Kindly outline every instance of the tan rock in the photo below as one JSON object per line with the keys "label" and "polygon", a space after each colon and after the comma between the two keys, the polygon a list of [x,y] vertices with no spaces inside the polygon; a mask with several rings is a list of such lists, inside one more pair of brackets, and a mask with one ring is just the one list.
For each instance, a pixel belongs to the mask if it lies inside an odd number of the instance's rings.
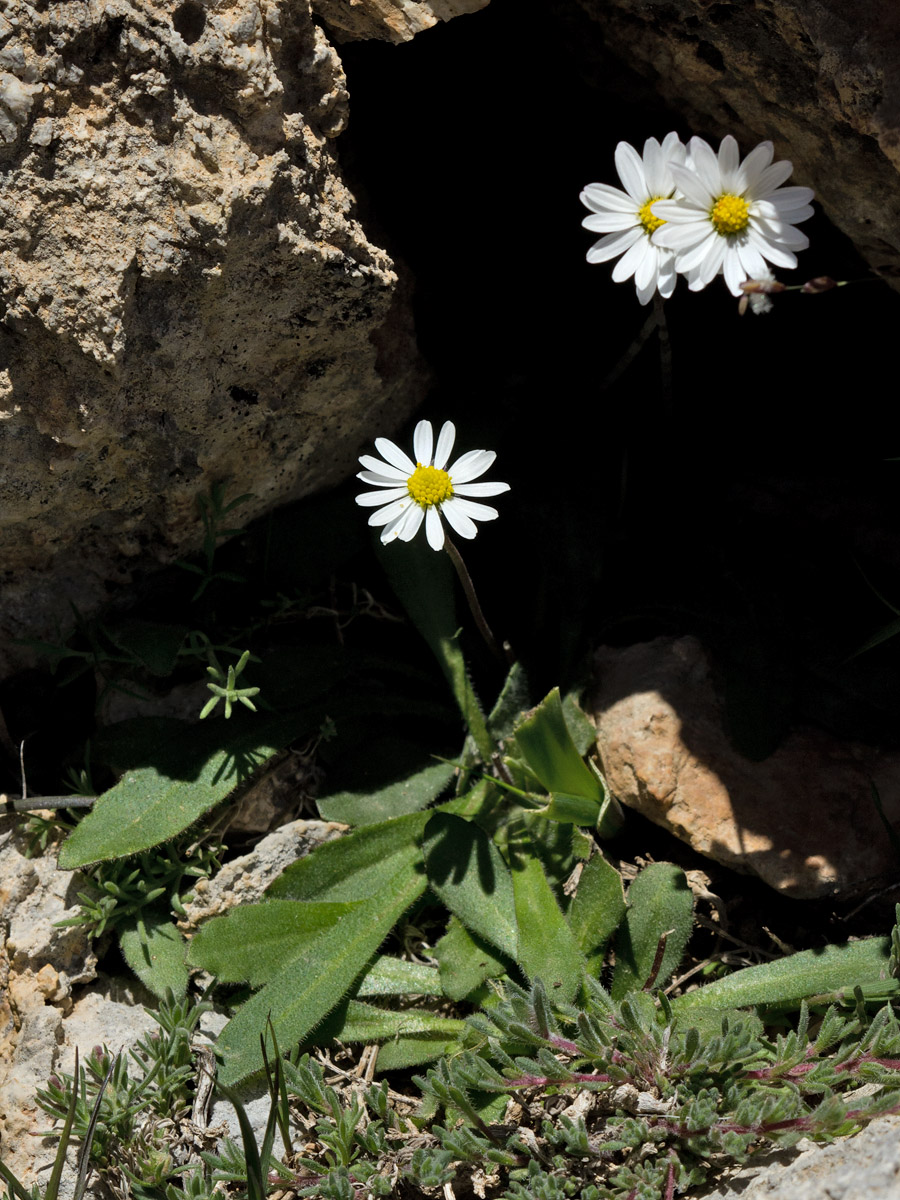
{"label": "tan rock", "polygon": [[484,8],[490,0],[313,0],[313,8],[328,26],[338,41],[373,38],[397,43],[410,40],[418,33],[443,21]]}
{"label": "tan rock", "polygon": [[71,621],[70,601],[89,614],[140,570],[195,550],[202,536],[195,498],[220,481],[229,495],[254,494],[240,510],[240,524],[285,501],[307,495],[348,475],[362,447],[402,422],[422,395],[425,373],[415,352],[409,307],[389,255],[369,241],[354,215],[354,199],[342,181],[331,143],[347,121],[348,99],[341,62],[304,0],[94,0],[33,4],[8,0],[0,30],[0,331],[0,548],[0,676],[28,656],[12,639],[46,634]]}
{"label": "tan rock", "polygon": [[895,827],[900,826],[900,756],[860,744],[840,742],[813,728],[796,728],[770,757],[760,763],[747,760],[729,744],[705,652],[694,638],[662,639],[622,649],[602,647],[595,659],[597,686],[588,703],[598,727],[598,746],[609,785],[619,800],[689,843],[697,851],[738,870],[755,873],[773,887],[795,898],[809,898],[870,887],[896,874],[896,856],[872,799],[872,785],[877,788],[886,816]]}
{"label": "tan rock", "polygon": [[[793,183],[812,187],[830,219],[847,234],[872,265],[900,269],[900,70],[900,7],[891,0],[768,0],[764,3],[718,3],[713,0],[673,0],[664,7],[641,0],[577,0],[590,20],[577,19],[573,33],[580,55],[605,47],[646,78],[680,117],[681,130],[719,138],[731,132],[746,151],[762,140],[774,140],[777,156],[794,162]],[[555,6],[567,22],[574,17],[569,0],[555,0]],[[598,77],[608,69],[596,50]],[[661,137],[667,129],[648,129],[647,134]]]}

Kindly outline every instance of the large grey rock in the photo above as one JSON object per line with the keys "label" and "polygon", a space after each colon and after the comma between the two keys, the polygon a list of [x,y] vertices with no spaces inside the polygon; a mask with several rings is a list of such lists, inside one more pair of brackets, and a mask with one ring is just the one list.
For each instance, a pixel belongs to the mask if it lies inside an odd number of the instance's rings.
{"label": "large grey rock", "polygon": [[313,7],[339,41],[373,38],[395,42],[409,41],[421,31],[457,16],[474,12],[486,6],[490,0],[313,0]]}
{"label": "large grey rock", "polygon": [[[595,68],[601,83],[606,70],[600,61],[604,47],[648,80],[681,119],[682,130],[719,138],[731,132],[747,151],[764,139],[774,140],[778,157],[794,161],[793,183],[812,187],[830,219],[849,236],[872,265],[900,270],[900,71],[900,8],[891,0],[777,0],[748,4],[700,0],[670,0],[665,5],[641,0],[577,0],[586,17],[574,17],[579,58],[589,73]],[[567,22],[574,19],[569,0],[553,0],[553,6]],[[649,130],[646,134],[661,137],[666,129]]]}
{"label": "large grey rock", "polygon": [[761,1169],[751,1166],[733,1175],[728,1182],[715,1188],[696,1191],[697,1200],[898,1200],[900,1196],[900,1117],[888,1116],[873,1121],[855,1136],[824,1147],[802,1142],[807,1148],[797,1155],[791,1152],[774,1155],[768,1165]]}
{"label": "large grey rock", "polygon": [[410,313],[390,257],[365,237],[331,146],[347,120],[348,98],[341,63],[305,0],[219,0],[206,4],[157,0],[59,0],[38,6],[11,0],[0,19],[0,543],[0,676],[27,653],[11,639],[42,634],[71,618],[70,601],[89,614],[141,569],[192,551],[201,537],[195,498],[219,480],[231,495],[254,493],[240,513],[242,523],[282,502],[311,493],[344,477],[375,434],[389,432],[406,417],[421,396],[424,377],[412,338]]}

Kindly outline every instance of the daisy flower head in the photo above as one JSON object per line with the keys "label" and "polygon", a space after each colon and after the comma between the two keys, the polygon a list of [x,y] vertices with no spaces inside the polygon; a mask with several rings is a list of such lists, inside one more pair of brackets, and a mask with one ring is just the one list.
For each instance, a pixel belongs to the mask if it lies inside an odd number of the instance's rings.
{"label": "daisy flower head", "polygon": [[732,294],[740,297],[743,280],[764,278],[767,261],[778,267],[797,267],[794,251],[808,247],[808,238],[794,226],[814,214],[810,202],[815,194],[808,187],[781,187],[793,171],[791,161],[773,162],[773,144],[763,141],[741,161],[737,141],[729,134],[720,143],[718,154],[702,139],[694,136],[688,146],[689,165],[674,164],[671,170],[682,196],[653,204],[653,215],[666,222],[651,235],[656,246],[675,252],[675,269],[687,277],[690,290],[701,290],[720,272]]}
{"label": "daisy flower head", "polygon": [[656,201],[674,196],[676,186],[671,167],[685,162],[686,149],[675,132],[670,132],[661,144],[654,138],[646,139],[642,156],[627,142],[619,142],[615,154],[617,172],[625,190],[599,183],[589,184],[580,194],[581,203],[593,211],[581,222],[584,228],[604,234],[587,252],[587,260],[592,263],[604,262],[621,255],[613,270],[613,281],[622,282],[634,277],[638,299],[645,306],[657,290],[664,299],[672,295],[676,281],[673,252],[651,241],[651,236],[665,221],[651,209]]}
{"label": "daisy flower head", "polygon": [[432,426],[426,419],[416,425],[413,439],[414,461],[393,442],[385,438],[377,438],[374,445],[384,461],[366,454],[358,459],[365,469],[356,476],[376,489],[356,496],[356,504],[376,508],[367,522],[371,526],[383,526],[381,541],[384,545],[395,539],[411,542],[424,522],[427,541],[434,551],[443,549],[445,537],[442,519],[461,537],[471,539],[477,535],[476,521],[496,519],[499,513],[492,507],[478,502],[472,498],[497,495],[510,490],[507,483],[473,482],[492,465],[496,457],[495,452],[480,449],[466,452],[447,467],[457,432],[450,421],[443,423],[435,448]]}

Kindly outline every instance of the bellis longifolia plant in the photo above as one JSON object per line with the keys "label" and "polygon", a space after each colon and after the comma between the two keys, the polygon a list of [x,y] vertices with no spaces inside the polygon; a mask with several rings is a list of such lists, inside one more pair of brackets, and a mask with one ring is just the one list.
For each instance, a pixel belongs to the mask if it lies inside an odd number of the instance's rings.
{"label": "bellis longifolia plant", "polygon": [[717,154],[702,138],[692,137],[686,149],[672,132],[660,144],[651,138],[645,144],[643,158],[624,141],[616,149],[616,164],[626,192],[601,184],[590,184],[581,194],[582,202],[594,212],[581,223],[590,230],[607,234],[588,251],[589,262],[601,262],[623,254],[612,275],[618,283],[634,275],[639,301],[646,305],[657,291],[664,300],[673,293],[676,272],[685,276],[691,291],[702,290],[720,273],[733,296],[741,296],[744,281],[767,278],[767,263],[786,268],[797,267],[795,251],[808,247],[808,238],[795,227],[814,213],[810,205],[814,193],[807,187],[782,187],[793,170],[789,161],[773,162],[773,143],[763,142],[741,161],[736,140],[730,135],[722,139]]}

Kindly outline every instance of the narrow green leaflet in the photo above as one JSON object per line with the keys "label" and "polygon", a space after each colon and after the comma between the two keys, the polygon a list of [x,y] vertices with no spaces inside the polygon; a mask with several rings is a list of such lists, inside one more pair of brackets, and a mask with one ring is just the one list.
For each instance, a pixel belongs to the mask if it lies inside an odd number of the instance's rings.
{"label": "narrow green leaflet", "polygon": [[536,851],[521,853],[512,875],[518,931],[518,961],[530,979],[541,978],[551,996],[565,1003],[573,1000],[581,985],[586,968],[586,963],[573,934],[559,907]]}
{"label": "narrow green leaflet", "polygon": [[[693,897],[682,869],[668,863],[655,863],[643,869],[631,884],[627,896],[627,909],[624,920],[619,927],[615,943],[616,966],[610,990],[614,1000],[620,1000],[630,992],[649,986],[662,987],[672,975],[682,958],[692,930]],[[665,946],[660,961],[656,962],[660,941],[665,936]]]}
{"label": "narrow green leaflet", "polygon": [[217,1046],[222,1058],[220,1078],[229,1087],[262,1068],[258,1036],[269,1018],[280,1045],[284,1051],[305,1039],[332,1009],[345,997],[396,922],[426,889],[425,876],[407,863],[368,904],[360,904],[329,929],[320,934],[297,959],[286,965],[242,1007],[221,1033]]}
{"label": "narrow green leaflet", "polygon": [[178,1000],[186,994],[188,982],[188,972],[185,963],[185,940],[168,915],[145,910],[141,917],[120,928],[119,935],[121,950],[129,966],[146,986],[158,997],[163,998],[170,988]]}
{"label": "narrow green leaflet", "polygon": [[432,889],[451,911],[472,931],[515,961],[518,940],[512,882],[509,871],[500,853],[489,837],[474,823],[451,814],[440,812],[432,815],[426,827],[423,846],[429,883]]}
{"label": "narrow green leaflet", "polygon": [[321,845],[310,854],[288,867],[268,889],[267,897],[279,899],[351,901],[365,899],[382,889],[404,864],[421,858],[420,842],[431,813],[424,812],[411,814],[374,825],[365,826],[335,841]]}
{"label": "narrow green leaflet", "polygon": [[761,1005],[787,1009],[799,1008],[802,999],[841,993],[851,1001],[854,987],[883,992],[885,999],[900,992],[900,981],[888,977],[890,938],[870,938],[847,944],[826,946],[821,950],[802,951],[773,962],[746,968],[671,1000],[673,1010],[678,1013],[695,1008],[725,1009]]}
{"label": "narrow green leaflet", "polygon": [[271,900],[262,903],[239,906],[226,915],[209,920],[197,933],[190,944],[188,960],[191,965],[210,972],[226,983],[247,982],[254,988],[268,982],[287,963],[300,956],[322,932],[333,927],[356,906],[352,903],[283,901]]}
{"label": "narrow green leaflet", "polygon": [[298,716],[270,718],[260,713],[241,722],[216,720],[198,726],[182,723],[145,755],[145,763],[127,771],[117,784],[98,798],[92,810],[76,828],[59,851],[59,868],[73,870],[95,862],[133,855],[171,839],[188,828],[250,776],[255,769],[289,743],[298,731]]}
{"label": "narrow green leaflet", "polygon": [[588,959],[592,974],[596,977],[602,964],[605,946],[619,925],[626,910],[626,906],[621,877],[618,871],[598,852],[585,865],[567,915],[569,924],[581,950]]}

